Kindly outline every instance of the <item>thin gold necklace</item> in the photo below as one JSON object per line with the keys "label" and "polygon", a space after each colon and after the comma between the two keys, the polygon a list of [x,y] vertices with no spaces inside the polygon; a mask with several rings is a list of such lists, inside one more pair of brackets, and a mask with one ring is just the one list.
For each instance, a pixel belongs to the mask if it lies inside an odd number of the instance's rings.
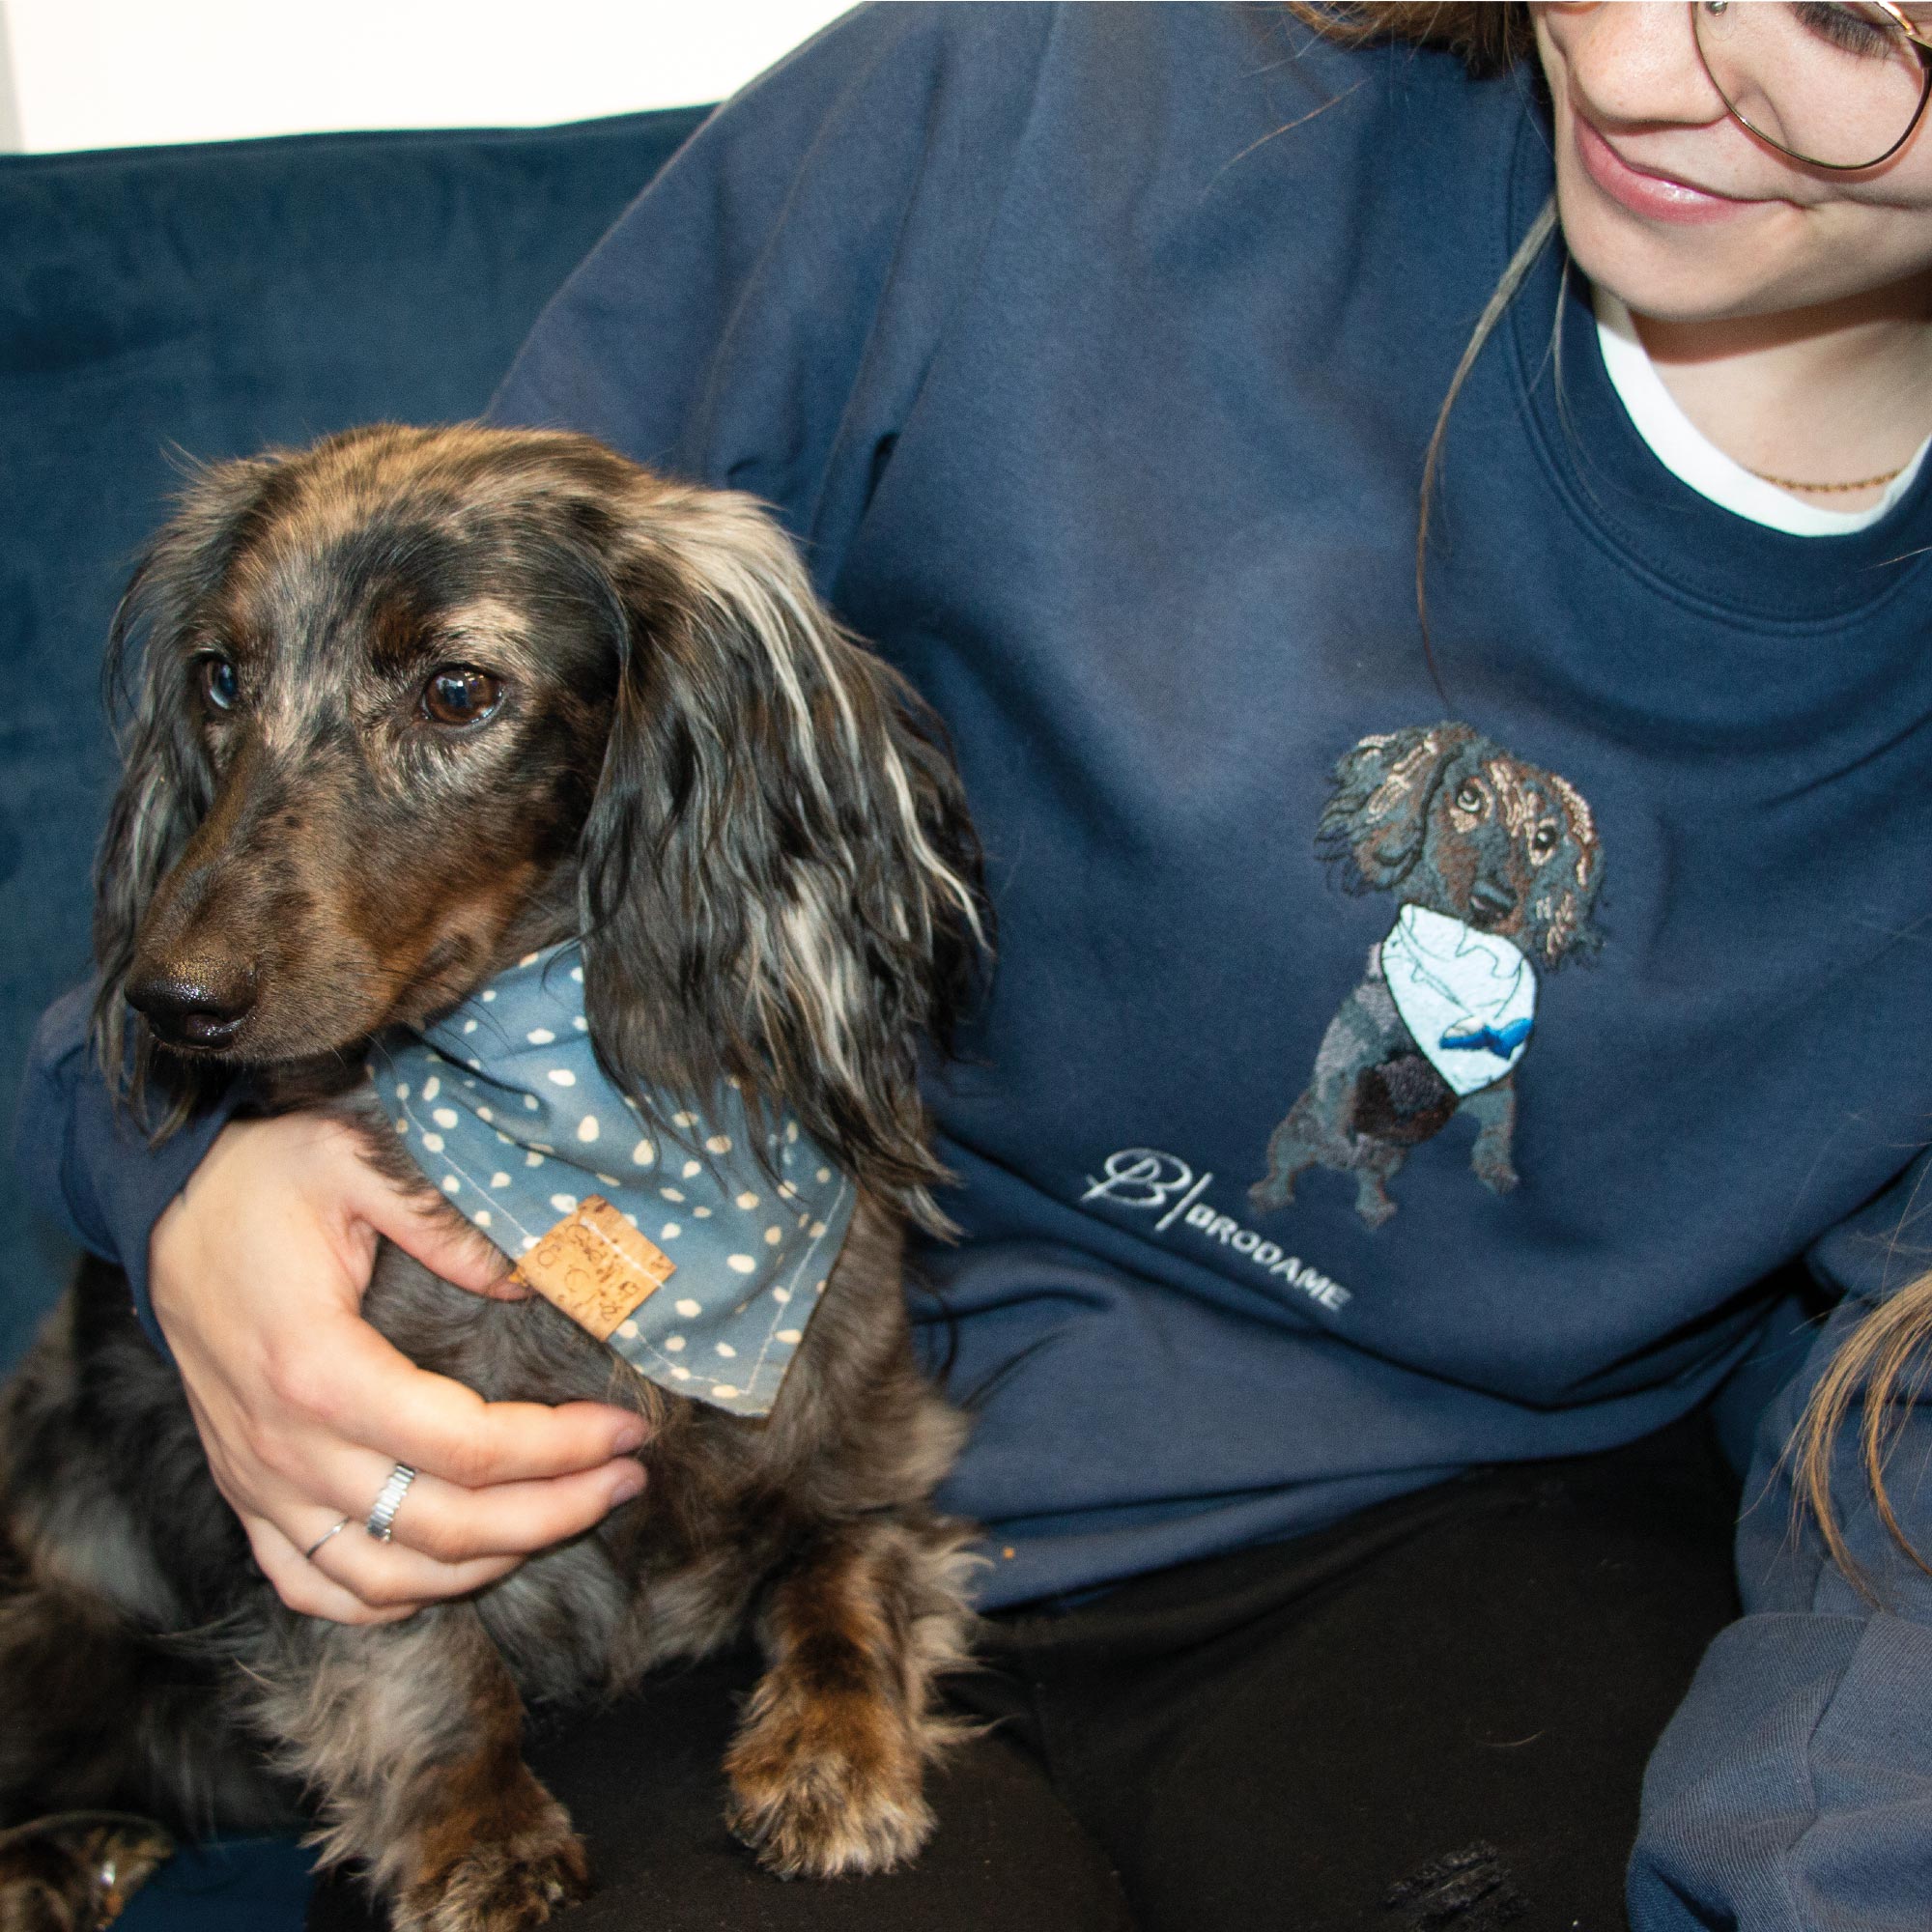
{"label": "thin gold necklace", "polygon": [[1850,493],[1888,485],[1900,476],[1908,466],[1903,463],[1889,471],[1863,479],[1842,482],[1808,482],[1786,478],[1752,469],[1747,473],[1788,491],[1815,493]]}

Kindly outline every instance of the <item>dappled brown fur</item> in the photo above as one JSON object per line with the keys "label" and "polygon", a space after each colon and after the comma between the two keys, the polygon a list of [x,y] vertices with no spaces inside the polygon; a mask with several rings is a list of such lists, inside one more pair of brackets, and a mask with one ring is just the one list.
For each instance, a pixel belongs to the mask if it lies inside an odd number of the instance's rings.
{"label": "dappled brown fur", "polygon": [[356,1861],[410,1932],[503,1932],[543,1921],[586,1887],[582,1847],[519,1756],[524,1699],[605,1694],[755,1628],[771,1662],[730,1757],[734,1825],[782,1873],[876,1870],[914,1854],[929,1829],[921,1773],[949,1735],[931,1688],[964,1645],[964,1531],[929,1509],[963,1426],[915,1370],[901,1287],[904,1220],[944,1228],[916,1073],[921,1036],[944,1037],[978,947],[977,853],[937,731],[909,690],[829,621],[784,538],[748,499],[668,484],[581,437],[378,428],[203,474],[139,567],[117,626],[116,664],[145,637],[139,690],[99,880],[99,1048],[163,1127],[242,1065],[273,1105],[335,1105],[363,1127],[372,1159],[428,1191],[371,1101],[353,1091],[371,1034],[433,1018],[525,951],[581,934],[590,1032],[610,1073],[636,1095],[738,1082],[752,1103],[787,1107],[860,1185],[852,1230],[769,1418],[748,1420],[647,1383],[546,1302],[473,1298],[384,1247],[364,1311],[412,1360],[499,1399],[628,1403],[652,1419],[645,1497],[476,1596],[384,1628],[344,1628],[290,1613],[266,1586],[206,1466],[180,1384],[137,1334],[119,1274],[91,1263],[6,1397],[0,1416],[0,1823],[52,1804],[135,1807],[185,1833],[270,1827],[305,1807],[328,1859]]}

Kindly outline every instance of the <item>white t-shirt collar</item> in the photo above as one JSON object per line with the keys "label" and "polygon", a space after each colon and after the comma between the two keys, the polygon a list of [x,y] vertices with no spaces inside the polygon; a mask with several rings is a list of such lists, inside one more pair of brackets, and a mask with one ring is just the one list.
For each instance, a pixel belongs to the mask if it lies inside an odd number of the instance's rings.
{"label": "white t-shirt collar", "polygon": [[1798,536],[1848,535],[1878,523],[1913,485],[1932,441],[1929,438],[1876,504],[1857,511],[1833,510],[1806,502],[1753,474],[1716,446],[1687,416],[1657,371],[1641,342],[1629,310],[1620,298],[1600,287],[1593,290],[1599,338],[1606,372],[1636,431],[1660,461],[1684,483],[1722,508],[1766,526]]}

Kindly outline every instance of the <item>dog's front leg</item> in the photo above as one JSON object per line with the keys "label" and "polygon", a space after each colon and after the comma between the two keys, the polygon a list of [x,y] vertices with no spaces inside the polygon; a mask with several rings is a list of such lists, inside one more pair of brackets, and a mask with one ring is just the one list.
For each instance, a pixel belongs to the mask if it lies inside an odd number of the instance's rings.
{"label": "dog's front leg", "polygon": [[828,1529],[773,1589],[760,1628],[770,1666],[753,1695],[725,1764],[734,1795],[729,1823],[768,1867],[786,1877],[885,1870],[915,1855],[929,1834],[934,1820],[921,1789],[925,1764],[965,1728],[932,1709],[936,1674],[961,1662],[970,1616],[961,1597],[961,1533],[946,1522],[881,1517]]}
{"label": "dog's front leg", "polygon": [[1499,1195],[1512,1191],[1520,1179],[1513,1164],[1513,1144],[1517,1106],[1513,1074],[1506,1074],[1501,1080],[1467,1096],[1461,1104],[1479,1122],[1479,1130],[1471,1151],[1471,1168],[1482,1182]]}
{"label": "dog's front leg", "polygon": [[522,1762],[523,1706],[513,1680],[471,1606],[457,1605],[428,1609],[401,1624],[360,1630],[305,1618],[286,1620],[274,1657],[257,1667],[256,1719],[320,1797],[325,1861],[362,1861],[374,1889],[389,1905],[397,1932],[522,1932],[588,1891],[586,1858],[564,1810]]}

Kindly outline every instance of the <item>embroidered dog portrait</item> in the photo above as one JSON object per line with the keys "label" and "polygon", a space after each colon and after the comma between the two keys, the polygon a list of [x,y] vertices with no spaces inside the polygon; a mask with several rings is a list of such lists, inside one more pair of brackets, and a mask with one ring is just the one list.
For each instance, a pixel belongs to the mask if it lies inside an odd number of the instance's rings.
{"label": "embroidered dog portrait", "polygon": [[1397,1211],[1387,1186],[1413,1148],[1438,1135],[1460,1112],[1476,1121],[1471,1165],[1478,1179],[1499,1194],[1514,1188],[1515,1078],[1536,1026],[1537,975],[1591,952],[1600,943],[1591,920],[1601,881],[1602,856],[1589,806],[1567,780],[1517,758],[1464,724],[1446,723],[1365,737],[1335,767],[1333,795],[1319,819],[1317,845],[1350,893],[1388,892],[1398,906],[1390,930],[1369,952],[1366,971],[1322,1036],[1310,1082],[1269,1139],[1266,1175],[1249,1189],[1258,1211],[1288,1207],[1299,1177],[1316,1166],[1356,1176],[1356,1213],[1373,1229]]}

